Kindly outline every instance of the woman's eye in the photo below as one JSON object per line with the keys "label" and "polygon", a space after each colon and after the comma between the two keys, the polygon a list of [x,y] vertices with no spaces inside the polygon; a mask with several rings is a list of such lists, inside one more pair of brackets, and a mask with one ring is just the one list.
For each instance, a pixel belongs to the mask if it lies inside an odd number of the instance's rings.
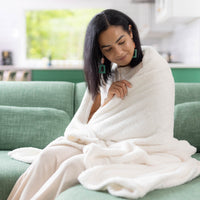
{"label": "woman's eye", "polygon": [[125,43],[125,41],[121,42],[118,44],[121,45]]}
{"label": "woman's eye", "polygon": [[105,51],[107,52],[111,51],[111,47],[110,49],[106,49]]}
{"label": "woman's eye", "polygon": [[121,45],[125,43],[125,41],[123,41],[118,44]]}

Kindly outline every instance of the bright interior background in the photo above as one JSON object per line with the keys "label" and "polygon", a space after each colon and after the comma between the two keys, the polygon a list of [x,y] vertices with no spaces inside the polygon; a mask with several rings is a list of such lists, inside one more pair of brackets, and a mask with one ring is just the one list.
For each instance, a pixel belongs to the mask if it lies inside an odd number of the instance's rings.
{"label": "bright interior background", "polygon": [[[165,22],[156,24],[155,19],[155,3],[147,3],[137,4],[138,1],[130,0],[103,0],[99,1],[87,0],[25,0],[8,0],[6,1],[0,0],[0,25],[1,29],[0,34],[0,53],[4,50],[12,51],[13,55],[14,65],[19,66],[29,66],[32,62],[36,61],[40,62],[42,58],[38,56],[28,48],[31,44],[28,44],[26,32],[27,28],[26,23],[26,18],[27,12],[34,11],[67,10],[72,9],[87,9],[87,14],[91,12],[92,13],[94,9],[102,9],[111,8],[120,10],[126,13],[135,21],[139,28],[141,40],[143,45],[151,45],[161,52],[170,52],[172,56],[172,61],[192,65],[200,65],[200,17],[200,1],[190,0],[174,0],[176,3],[176,12],[182,16]],[[52,58],[72,60],[81,59],[80,52],[82,52],[83,38],[84,29],[85,25],[83,24],[80,34],[77,34],[77,40],[64,40],[64,36],[61,38],[60,43],[68,43],[72,51],[66,51],[60,44],[56,45],[53,40],[46,41],[46,50],[42,53],[42,57],[47,57],[51,54]],[[54,19],[51,26],[55,23],[55,30],[70,28],[69,24],[65,27],[60,27]],[[58,51],[63,51],[63,56],[58,55]],[[89,21],[89,15],[80,14],[84,18],[86,15]],[[72,32],[73,32],[75,28],[71,26]],[[189,2],[190,7],[184,2]],[[45,47],[45,42],[40,45]],[[163,1],[164,2],[170,2],[173,0]],[[187,16],[183,17],[185,12]],[[74,44],[76,49],[74,51]],[[188,14],[184,11],[187,10]],[[49,35],[54,33],[48,33]],[[77,53],[78,59],[76,56]]]}

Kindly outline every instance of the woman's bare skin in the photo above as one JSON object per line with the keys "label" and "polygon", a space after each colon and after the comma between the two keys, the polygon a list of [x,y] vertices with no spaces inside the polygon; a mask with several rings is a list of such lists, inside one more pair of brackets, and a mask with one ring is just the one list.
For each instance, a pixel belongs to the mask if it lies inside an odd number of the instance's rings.
{"label": "woman's bare skin", "polygon": [[[128,86],[129,88],[132,87],[132,86],[130,82],[126,80],[123,80],[119,81],[113,82],[109,89],[107,97],[104,102],[102,106],[102,107],[108,103],[113,97],[115,95],[116,95],[120,98],[124,99],[125,95],[126,97],[128,92],[127,87]],[[101,105],[101,95],[99,92],[95,98],[88,120],[87,124],[92,117],[94,113],[98,110]]]}

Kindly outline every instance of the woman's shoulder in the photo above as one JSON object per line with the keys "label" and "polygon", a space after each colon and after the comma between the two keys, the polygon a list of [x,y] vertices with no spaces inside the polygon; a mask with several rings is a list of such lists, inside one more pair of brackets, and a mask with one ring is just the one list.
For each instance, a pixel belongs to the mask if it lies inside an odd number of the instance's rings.
{"label": "woman's shoulder", "polygon": [[151,62],[161,62],[163,64],[167,64],[166,60],[163,58],[153,46],[142,46],[143,55],[143,59],[142,61],[144,65],[149,64]]}
{"label": "woman's shoulder", "polygon": [[141,46],[144,58],[145,57],[146,57],[150,58],[155,55],[158,55],[158,53],[156,49],[152,46],[142,45],[144,46]]}

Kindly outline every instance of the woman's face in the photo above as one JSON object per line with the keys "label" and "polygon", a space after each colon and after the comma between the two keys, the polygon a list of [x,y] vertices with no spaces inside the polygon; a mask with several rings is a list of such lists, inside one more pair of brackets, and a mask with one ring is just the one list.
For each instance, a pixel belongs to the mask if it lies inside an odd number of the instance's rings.
{"label": "woman's face", "polygon": [[131,61],[133,56],[133,53],[135,48],[135,44],[132,39],[133,37],[131,30],[131,25],[129,25],[129,30],[130,34],[123,30],[122,26],[108,26],[110,27],[106,30],[100,33],[98,40],[102,54],[110,61],[114,63],[118,64],[118,66],[124,66],[128,65]]}

